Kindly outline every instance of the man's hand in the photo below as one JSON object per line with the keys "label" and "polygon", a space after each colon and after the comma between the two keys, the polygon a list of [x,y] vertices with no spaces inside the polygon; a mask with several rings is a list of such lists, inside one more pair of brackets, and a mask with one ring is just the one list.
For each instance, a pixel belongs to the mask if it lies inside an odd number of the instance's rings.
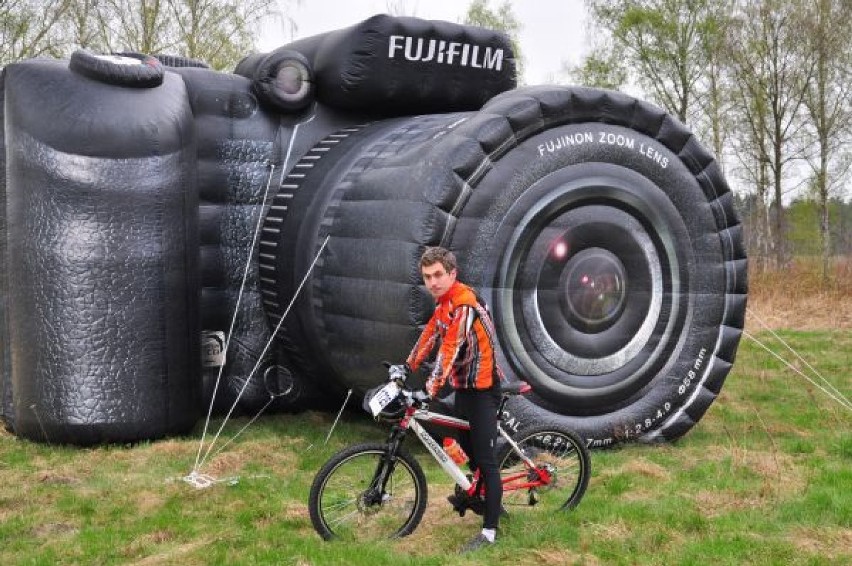
{"label": "man's hand", "polygon": [[423,406],[428,405],[432,398],[430,394],[424,389],[420,389],[412,392],[412,399],[418,404]]}
{"label": "man's hand", "polygon": [[390,365],[388,368],[388,374],[389,380],[399,380],[403,382],[406,380],[410,372],[410,369],[407,364],[399,364],[397,365]]}

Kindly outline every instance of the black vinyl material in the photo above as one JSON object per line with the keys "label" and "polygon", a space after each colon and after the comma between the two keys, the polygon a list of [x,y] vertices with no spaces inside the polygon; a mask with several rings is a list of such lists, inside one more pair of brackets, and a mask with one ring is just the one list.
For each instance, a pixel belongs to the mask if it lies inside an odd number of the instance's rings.
{"label": "black vinyl material", "polygon": [[14,409],[12,395],[11,368],[11,354],[9,350],[8,336],[8,312],[7,301],[8,293],[7,229],[6,206],[6,162],[5,139],[5,87],[5,69],[0,69],[0,264],[3,268],[0,274],[0,420],[7,430],[14,431]]}
{"label": "black vinyl material", "polygon": [[[131,88],[155,88],[163,83],[164,71],[162,63],[154,57],[145,54],[135,53],[130,53],[111,55],[100,55],[81,49],[74,52],[69,61],[69,68],[76,73],[91,79],[108,84]],[[137,64],[127,64],[127,60],[137,60]],[[123,61],[115,61],[116,57]]]}
{"label": "black vinyl material", "polygon": [[[318,133],[302,127],[298,147],[290,148],[293,131],[300,122],[310,117],[306,114],[281,118],[262,110],[248,80],[242,77],[194,69],[179,69],[179,73],[185,81],[199,139],[196,150],[200,215],[201,329],[210,332],[232,333],[218,389],[215,382],[221,375],[218,367],[204,368],[205,404],[216,389],[216,406],[227,412],[239,395],[238,413],[256,411],[270,400],[269,380],[272,375],[285,372],[290,383],[284,395],[276,395],[272,409],[292,409],[323,405],[324,401],[316,382],[303,380],[289,368],[290,363],[279,354],[277,347],[268,347],[272,333],[266,319],[259,287],[258,246],[250,247],[259,223],[284,177],[283,168],[288,148],[296,155],[304,150],[301,146],[315,143]],[[321,120],[316,120],[318,129],[328,128]],[[264,209],[264,198],[268,192],[269,198]]]}
{"label": "black vinyl material", "polygon": [[[188,59],[126,67],[80,50],[71,61],[40,59],[7,66],[2,76],[4,134],[0,254],[5,264],[0,315],[0,417],[25,438],[82,444],[138,440],[189,431],[217,389],[217,410],[226,411],[241,393],[238,413],[340,406],[350,390],[359,396],[386,379],[380,361],[404,359],[432,311],[433,301],[421,286],[418,259],[426,246],[444,244],[459,255],[462,280],[478,289],[495,315],[500,363],[509,378],[530,382],[532,395],[512,398],[506,409],[513,427],[553,421],[577,430],[593,446],[677,438],[694,426],[718,394],[733,363],[743,326],[748,286],[742,231],[721,168],[687,128],[657,107],[620,93],[583,87],[547,86],[515,89],[515,62],[508,39],[501,33],[444,22],[377,16],[353,26],[245,57],[234,74],[216,72]],[[200,336],[232,331],[220,386],[218,367],[201,367]],[[297,81],[290,64],[305,66]]]}
{"label": "black vinyl material", "polygon": [[[401,118],[339,133],[317,146],[318,156],[293,188],[275,198],[291,204],[287,214],[267,216],[267,223],[283,227],[276,257],[266,263],[275,283],[267,284],[267,307],[274,321],[280,301],[295,285],[293,273],[302,271],[327,235],[329,246],[285,335],[293,348],[305,354],[304,373],[364,392],[382,379],[375,360],[404,358],[431,311],[431,302],[420,286],[417,261],[424,246],[442,244],[458,252],[463,280],[479,288],[495,313],[502,363],[509,378],[521,378],[533,384],[533,396],[513,399],[508,410],[517,423],[554,418],[584,435],[593,445],[606,446],[633,439],[649,441],[679,437],[697,421],[715,397],[730,366],[739,339],[747,289],[738,221],[727,201],[729,190],[714,161],[683,126],[655,107],[619,93],[576,87],[537,87],[508,92],[488,103],[480,112]],[[606,324],[587,325],[565,315],[562,278],[572,257],[588,251],[625,265],[624,304]],[[552,257],[557,242],[565,244],[565,257]]]}
{"label": "black vinyl material", "polygon": [[[516,84],[516,63],[510,42],[505,34],[482,28],[415,18],[377,15],[351,27],[295,41],[285,47],[304,54],[316,75],[316,99],[321,103],[340,110],[380,113],[384,115],[402,115],[477,109],[496,94],[514,88]],[[238,65],[236,73],[253,78],[265,57],[251,54]]]}
{"label": "black vinyl material", "polygon": [[127,90],[69,72],[66,61],[34,60],[6,67],[7,187],[10,345],[16,433],[27,438],[81,444],[131,441],[189,431],[199,417],[197,233],[197,206],[192,119],[184,84],[176,75],[168,75],[160,88]]}

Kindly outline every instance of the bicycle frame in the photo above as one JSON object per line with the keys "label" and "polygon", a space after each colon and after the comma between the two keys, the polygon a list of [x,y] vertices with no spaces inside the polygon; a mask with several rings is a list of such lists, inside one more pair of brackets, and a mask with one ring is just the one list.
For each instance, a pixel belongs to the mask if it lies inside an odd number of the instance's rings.
{"label": "bicycle frame", "polygon": [[[459,486],[471,496],[475,495],[478,488],[479,470],[475,473],[473,483],[467,476],[423,427],[419,422],[426,422],[458,430],[470,431],[469,421],[447,415],[430,411],[426,409],[410,406],[390,437],[398,443],[408,429],[412,431],[438,463]],[[501,479],[504,492],[543,486],[549,484],[551,477],[547,470],[536,467],[534,463],[519,447],[501,425],[498,418],[498,434],[505,440],[524,463],[525,471]],[[502,410],[506,400],[505,395],[498,414],[502,414]]]}

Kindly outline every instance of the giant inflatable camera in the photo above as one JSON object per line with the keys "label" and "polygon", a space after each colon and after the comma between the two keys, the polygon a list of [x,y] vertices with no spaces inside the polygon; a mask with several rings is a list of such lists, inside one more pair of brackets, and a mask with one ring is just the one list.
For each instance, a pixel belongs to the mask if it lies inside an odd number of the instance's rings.
{"label": "giant inflatable camera", "polygon": [[69,60],[36,59],[10,65],[3,70],[2,233],[2,414],[8,428],[25,438],[81,444],[132,441],[191,431],[214,394],[221,408],[236,400],[243,411],[338,407],[348,390],[360,395],[384,379],[379,361],[404,359],[434,307],[420,281],[418,259],[426,246],[443,245],[458,253],[461,279],[479,290],[492,312],[498,331],[499,361],[508,379],[531,383],[533,394],[512,400],[507,409],[510,426],[548,419],[574,427],[595,447],[630,440],[672,440],[688,431],[712,403],[731,367],[743,325],[746,296],[746,260],[732,196],[715,159],[679,121],[653,105],[618,92],[568,86],[515,87],[515,61],[506,36],[482,28],[378,15],[350,28],[316,36],[243,60],[233,74],[212,71],[196,60],[129,53],[106,57],[78,50]]}

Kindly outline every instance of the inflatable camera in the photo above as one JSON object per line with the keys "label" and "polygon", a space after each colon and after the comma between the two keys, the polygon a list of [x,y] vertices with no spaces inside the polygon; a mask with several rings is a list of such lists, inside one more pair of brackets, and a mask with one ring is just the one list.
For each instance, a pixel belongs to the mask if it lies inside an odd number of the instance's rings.
{"label": "inflatable camera", "polygon": [[128,54],[106,58],[80,50],[68,60],[36,59],[10,65],[3,72],[2,231],[2,415],[7,427],[26,438],[80,444],[132,441],[188,432],[205,412],[216,388],[220,408],[238,400],[243,412],[339,406],[348,389],[359,395],[385,378],[379,361],[404,359],[434,306],[420,279],[418,261],[425,246],[443,245],[458,253],[461,279],[477,288],[492,310],[499,336],[499,361],[508,379],[526,379],[534,393],[508,405],[510,427],[545,419],[573,426],[594,446],[677,438],[691,428],[713,401],[731,367],[743,325],[746,296],[746,258],[730,191],[715,160],[683,125],[659,108],[617,92],[562,86],[516,88],[514,55],[505,36],[485,29],[409,18],[375,17],[349,28],[301,40],[269,53],[248,56],[232,74],[212,71],[196,60]]}

